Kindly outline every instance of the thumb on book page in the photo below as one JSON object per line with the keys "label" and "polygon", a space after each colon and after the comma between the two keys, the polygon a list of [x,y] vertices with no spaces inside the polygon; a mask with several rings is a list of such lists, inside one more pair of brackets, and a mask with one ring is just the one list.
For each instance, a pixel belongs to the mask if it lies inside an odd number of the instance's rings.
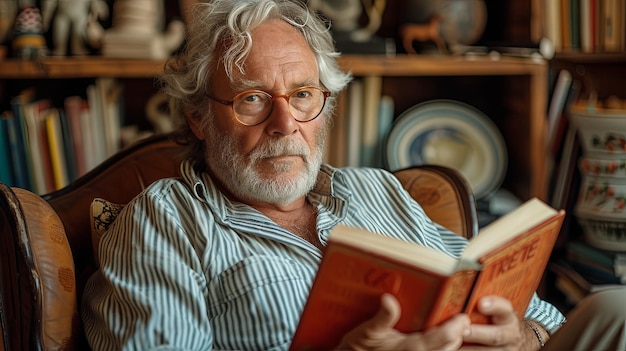
{"label": "thumb on book page", "polygon": [[[338,350],[351,349],[355,350],[360,349],[379,350],[381,346],[387,345],[390,343],[397,344],[400,334],[393,329],[393,328],[400,318],[401,308],[397,299],[392,294],[383,294],[381,297],[381,305],[377,313],[371,318],[358,326],[343,337],[341,343],[336,349]],[[383,349],[390,349],[388,346]]]}
{"label": "thumb on book page", "polygon": [[374,324],[373,327],[388,328],[393,328],[398,321],[401,315],[401,308],[399,303],[397,299],[391,294],[386,293],[381,296],[381,307],[373,320]]}

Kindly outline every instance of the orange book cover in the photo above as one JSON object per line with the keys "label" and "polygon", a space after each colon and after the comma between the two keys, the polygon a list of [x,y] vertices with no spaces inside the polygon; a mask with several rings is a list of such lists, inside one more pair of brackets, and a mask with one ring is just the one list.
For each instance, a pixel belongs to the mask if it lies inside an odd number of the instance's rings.
{"label": "orange book cover", "polygon": [[537,199],[531,199],[514,210],[481,230],[478,236],[472,239],[460,257],[455,258],[434,249],[369,232],[365,230],[338,225],[331,234],[290,348],[294,351],[311,350],[327,350],[335,348],[347,332],[373,316],[379,309],[380,298],[383,293],[390,293],[397,298],[402,308],[402,314],[395,328],[402,332],[414,332],[437,325],[459,312],[468,312],[475,323],[488,323],[487,318],[473,310],[479,298],[488,294],[496,294],[509,298],[519,315],[523,316],[533,294],[537,288],[557,238],[565,212],[556,210]]}
{"label": "orange book cover", "polygon": [[476,305],[481,296],[492,295],[506,296],[511,302],[518,316],[524,316],[526,310],[535,291],[539,285],[548,262],[561,227],[565,212],[561,211],[555,216],[539,224],[507,244],[503,249],[488,253],[479,259],[482,269],[478,275],[465,309],[474,323],[488,324],[488,318],[476,311]]}

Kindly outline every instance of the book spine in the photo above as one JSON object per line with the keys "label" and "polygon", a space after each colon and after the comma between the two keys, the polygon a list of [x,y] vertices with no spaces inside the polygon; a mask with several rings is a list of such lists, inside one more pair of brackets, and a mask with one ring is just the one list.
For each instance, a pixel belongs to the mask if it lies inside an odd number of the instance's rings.
{"label": "book spine", "polygon": [[46,117],[45,121],[46,127],[50,150],[51,159],[52,163],[56,189],[61,189],[69,183],[66,167],[65,157],[63,151],[61,130],[58,112],[51,110],[50,114]]}
{"label": "book spine", "polygon": [[105,127],[103,109],[103,102],[96,86],[97,85],[89,85],[87,88],[88,103],[89,109],[89,125],[91,129],[90,134],[93,145],[94,158],[92,160],[92,168],[106,159],[106,141],[104,133]]}
{"label": "book spine", "polygon": [[74,143],[71,132],[70,128],[70,123],[66,114],[64,110],[57,110],[59,115],[61,131],[63,153],[65,158],[68,178],[68,181],[73,181],[77,176],[77,170],[75,160],[74,149],[73,145]]}
{"label": "book spine", "polygon": [[570,87],[573,79],[571,73],[565,69],[559,70],[559,72],[550,104],[548,114],[548,132],[546,140],[548,147],[553,144],[559,119],[565,109],[568,95],[570,91]]}
{"label": "book spine", "polygon": [[569,5],[570,13],[570,18],[571,28],[570,35],[571,47],[573,51],[581,51],[581,20],[580,5],[579,0],[570,0],[570,7]]}
{"label": "book spine", "polygon": [[599,10],[599,4],[600,0],[589,0],[590,4],[589,5],[589,10],[590,14],[589,15],[590,23],[589,27],[591,33],[590,36],[591,42],[592,52],[599,52],[601,48],[600,49],[599,30],[599,20],[598,16]]}
{"label": "book spine", "polygon": [[11,160],[10,148],[8,139],[7,122],[4,112],[0,117],[0,182],[1,182],[9,186],[13,184],[13,179],[11,169],[12,165]]}
{"label": "book spine", "polygon": [[620,50],[618,27],[619,29],[619,4],[618,2],[623,0],[603,0],[604,6],[603,16],[604,30],[604,52],[615,52]]}
{"label": "book spine", "polygon": [[347,143],[346,153],[347,155],[346,166],[351,167],[358,167],[360,164],[361,131],[363,106],[362,102],[363,96],[363,82],[357,79],[352,81],[348,87],[348,114]]}
{"label": "book spine", "polygon": [[40,126],[38,135],[41,151],[42,164],[44,169],[46,185],[46,193],[52,192],[56,189],[50,151],[48,138],[46,129],[45,124],[45,119],[47,113],[39,116],[39,121],[38,122]]}
{"label": "book spine", "polygon": [[589,53],[593,52],[592,33],[591,26],[592,22],[591,18],[592,14],[591,7],[591,0],[580,0],[579,6],[580,26],[580,41],[581,51],[585,53]]}
{"label": "book spine", "polygon": [[560,14],[561,22],[560,20],[561,27],[561,31],[562,51],[566,52],[571,51],[572,47],[571,37],[571,33],[572,25],[571,27],[570,4],[570,0],[554,0],[556,1],[560,1],[561,6],[560,8],[561,12]]}
{"label": "book spine", "polygon": [[347,141],[346,141],[349,129],[347,117],[348,116],[347,109],[347,92],[345,91],[337,95],[333,123],[333,127],[327,137],[325,152],[325,159],[327,163],[337,167],[344,167],[347,161],[346,160],[347,156],[345,152],[340,152],[339,150],[347,150]]}
{"label": "book spine", "polygon": [[11,161],[13,176],[13,185],[20,188],[27,189],[31,189],[30,183],[30,179],[26,162],[25,146],[22,137],[20,123],[12,112],[6,119],[7,123],[7,131],[9,146],[10,151],[11,149]]}
{"label": "book spine", "polygon": [[385,142],[393,124],[394,112],[394,101],[392,97],[388,95],[385,95],[381,97],[379,109],[378,132],[376,165],[374,166],[381,168],[385,168]]}
{"label": "book spine", "polygon": [[50,105],[50,101],[45,99],[37,101],[25,103],[23,106],[23,112],[24,120],[27,128],[27,142],[29,146],[34,182],[32,191],[38,194],[43,194],[51,190],[48,186],[47,179],[50,175],[45,167],[44,158],[45,157],[43,153],[48,150],[42,144],[40,136],[42,127],[40,120],[40,115],[45,114]]}
{"label": "book spine", "polygon": [[83,103],[83,99],[78,96],[71,96],[64,99],[64,106],[67,118],[69,122],[70,133],[72,137],[72,142],[75,166],[76,168],[76,176],[80,176],[86,173],[87,169],[85,155],[85,145],[83,132],[81,124],[81,111]]}
{"label": "book spine", "polygon": [[21,91],[20,94],[11,99],[11,110],[13,113],[13,121],[15,122],[12,127],[15,132],[15,137],[17,142],[18,148],[15,155],[19,157],[18,161],[23,169],[22,174],[23,179],[18,180],[16,176],[13,180],[20,182],[24,188],[32,191],[36,191],[35,187],[36,183],[34,176],[32,157],[30,147],[28,136],[28,129],[24,112],[25,107],[34,100],[34,98],[36,91],[32,88]]}
{"label": "book spine", "polygon": [[361,150],[360,165],[367,167],[372,167],[376,166],[378,138],[378,130],[379,108],[382,84],[382,77],[378,76],[366,76],[363,81],[364,85],[362,104],[363,103]]}
{"label": "book spine", "polygon": [[552,41],[556,52],[562,52],[561,27],[560,0],[544,0],[544,10],[545,20],[544,22],[546,26],[545,31],[545,36]]}

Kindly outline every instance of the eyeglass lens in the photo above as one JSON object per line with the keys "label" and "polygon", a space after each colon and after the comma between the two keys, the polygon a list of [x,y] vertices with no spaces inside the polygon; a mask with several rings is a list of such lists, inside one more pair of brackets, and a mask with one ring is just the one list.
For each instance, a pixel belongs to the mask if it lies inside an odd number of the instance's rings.
{"label": "eyeglass lens", "polygon": [[324,106],[326,97],[324,93],[321,89],[314,87],[304,87],[296,90],[287,95],[280,95],[272,96],[262,91],[252,91],[244,92],[236,96],[233,101],[233,110],[238,120],[243,124],[252,125],[262,122],[270,114],[272,109],[273,99],[280,98],[284,98],[288,101],[291,114],[298,121],[304,122],[312,119],[318,116],[321,112]]}

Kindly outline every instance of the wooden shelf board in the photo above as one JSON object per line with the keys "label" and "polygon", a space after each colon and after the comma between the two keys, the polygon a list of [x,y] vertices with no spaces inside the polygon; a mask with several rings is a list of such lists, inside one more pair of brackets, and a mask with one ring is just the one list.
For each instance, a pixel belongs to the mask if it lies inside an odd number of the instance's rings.
{"label": "wooden shelf board", "polygon": [[126,59],[121,59],[98,57],[75,57],[70,58],[46,58],[40,61],[29,61],[12,59],[0,60],[0,79],[17,79],[40,78],[46,79],[67,78],[106,77],[131,78],[150,78],[161,72],[164,64],[164,60]]}
{"label": "wooden shelf board", "polygon": [[[493,59],[487,56],[448,56],[402,55],[391,57],[372,55],[344,55],[339,60],[340,67],[346,71],[350,71],[357,76],[369,75],[392,76],[443,76],[466,75],[526,75],[533,74],[546,67],[546,61],[525,58],[501,56],[497,59]],[[162,71],[164,60],[121,59],[98,57],[71,58],[47,58],[40,61],[26,61],[10,59],[0,61],[0,79],[57,78],[112,77],[125,78],[146,78],[153,77]]]}
{"label": "wooden shelf board", "polygon": [[536,59],[507,56],[501,56],[494,58],[487,56],[446,56],[416,55],[399,55],[395,57],[390,57],[374,55],[345,55],[339,58],[340,67],[346,71],[350,71],[356,76],[369,75],[392,76],[465,76],[478,75],[482,76],[489,75],[530,75],[546,70],[547,62],[542,59]]}
{"label": "wooden shelf board", "polygon": [[593,53],[569,52],[560,52],[555,55],[554,60],[561,60],[568,61],[573,63],[588,64],[617,63],[626,63],[626,52],[615,52]]}

